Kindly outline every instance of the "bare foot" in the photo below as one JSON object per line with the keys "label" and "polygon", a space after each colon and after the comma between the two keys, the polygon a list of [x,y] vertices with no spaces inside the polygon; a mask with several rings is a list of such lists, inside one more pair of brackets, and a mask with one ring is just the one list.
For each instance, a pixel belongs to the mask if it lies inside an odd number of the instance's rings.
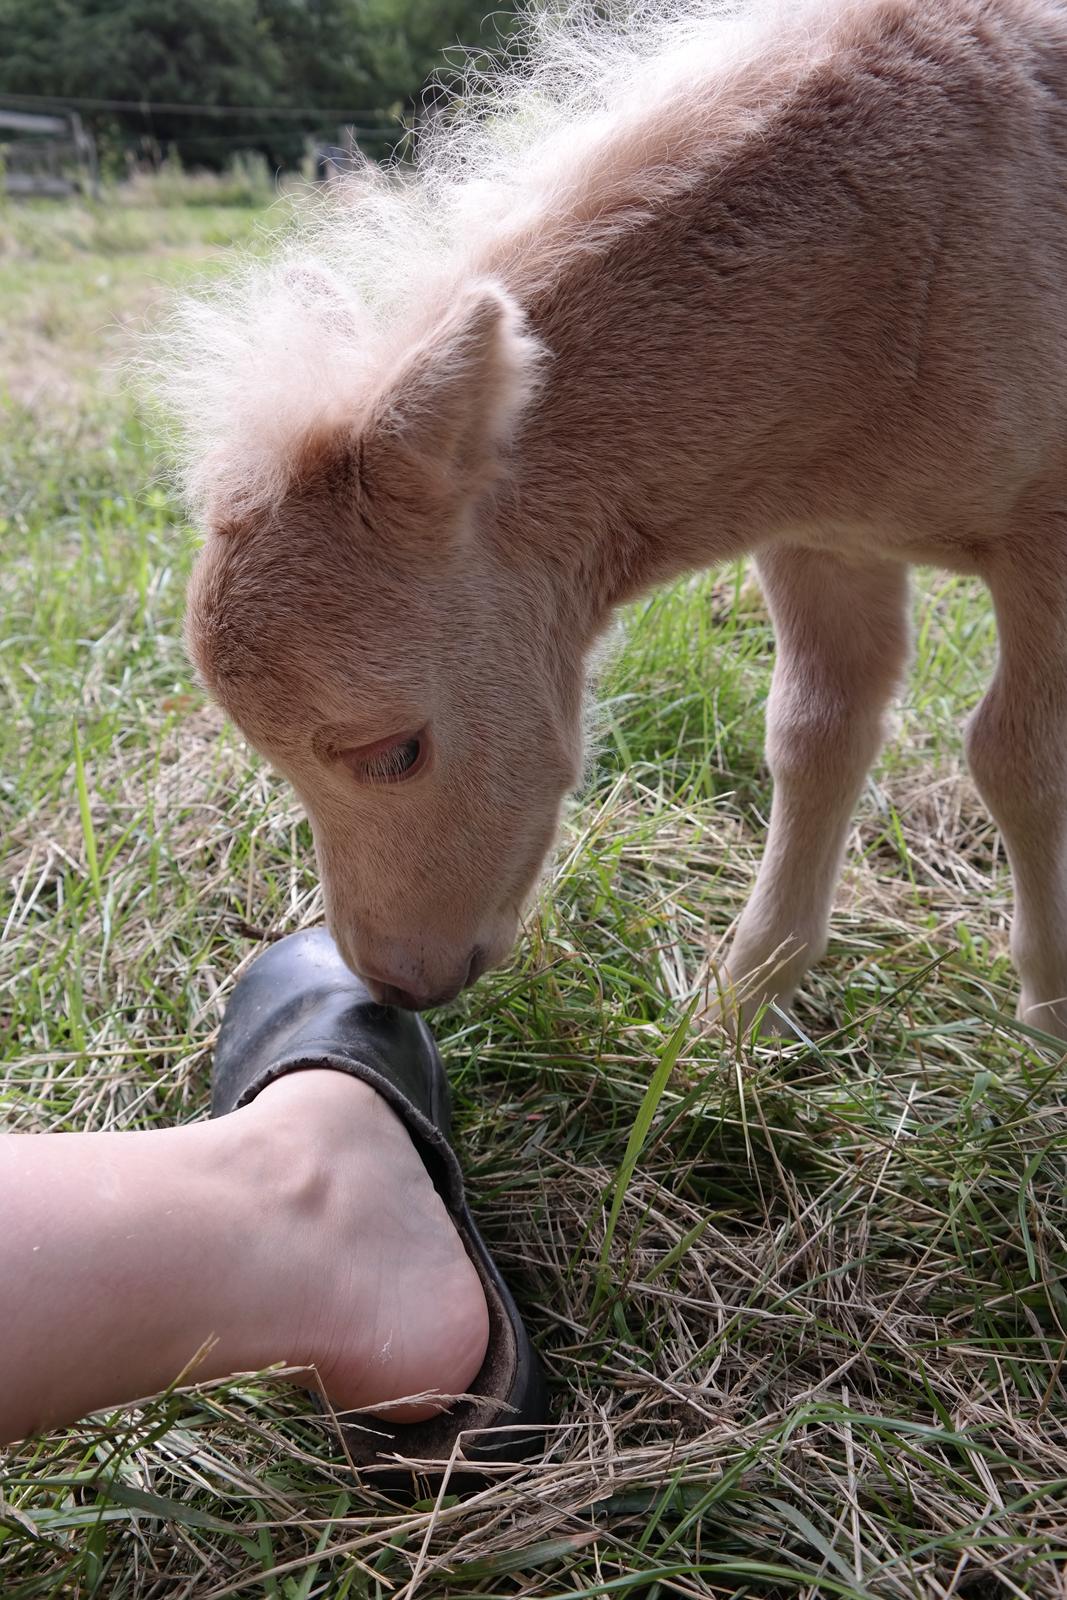
{"label": "bare foot", "polygon": [[[309,1069],[287,1075],[266,1088],[249,1107],[222,1121],[244,1125],[242,1145],[261,1208],[263,1269],[269,1272],[276,1325],[264,1342],[278,1347],[270,1360],[313,1367],[331,1404],[340,1410],[376,1407],[408,1395],[465,1393],[481,1366],[488,1343],[488,1313],[480,1279],[412,1141],[399,1118],[370,1086],[332,1069]],[[440,1403],[387,1408],[390,1421],[418,1421],[437,1413]]]}

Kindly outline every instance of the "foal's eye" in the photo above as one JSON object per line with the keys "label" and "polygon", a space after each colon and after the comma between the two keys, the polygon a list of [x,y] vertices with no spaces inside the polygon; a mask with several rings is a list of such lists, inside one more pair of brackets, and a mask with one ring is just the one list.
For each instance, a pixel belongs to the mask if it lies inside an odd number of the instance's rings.
{"label": "foal's eye", "polygon": [[423,768],[428,754],[429,742],[426,734],[421,733],[361,749],[350,749],[342,752],[343,758],[356,777],[362,781],[373,783],[398,783],[410,778]]}

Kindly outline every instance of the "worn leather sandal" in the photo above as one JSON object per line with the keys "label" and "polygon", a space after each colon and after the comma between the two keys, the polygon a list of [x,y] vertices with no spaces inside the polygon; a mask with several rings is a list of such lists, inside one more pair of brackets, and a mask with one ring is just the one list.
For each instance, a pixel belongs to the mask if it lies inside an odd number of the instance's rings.
{"label": "worn leather sandal", "polygon": [[[375,1003],[362,981],[346,968],[326,930],[319,928],[287,936],[260,955],[238,981],[226,1010],[214,1054],[212,1116],[221,1116],[249,1103],[264,1087],[285,1074],[307,1068],[335,1068],[371,1084],[404,1122],[481,1278],[489,1310],[490,1336],[486,1357],[466,1400],[422,1423],[390,1424],[388,1420],[353,1412],[339,1418],[353,1465],[384,1487],[403,1487],[415,1475],[432,1480],[454,1459],[449,1487],[472,1487],[479,1479],[478,1467],[518,1462],[543,1451],[548,1408],[544,1375],[514,1301],[477,1230],[466,1202],[460,1165],[450,1141],[450,1096],[442,1063],[430,1030],[419,1016]],[[419,1466],[399,1466],[398,1455]]]}

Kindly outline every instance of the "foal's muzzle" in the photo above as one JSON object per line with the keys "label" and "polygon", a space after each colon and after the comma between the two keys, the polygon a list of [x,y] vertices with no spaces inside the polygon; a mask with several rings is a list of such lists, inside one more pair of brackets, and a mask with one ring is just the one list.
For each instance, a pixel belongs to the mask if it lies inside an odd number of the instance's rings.
{"label": "foal's muzzle", "polygon": [[447,986],[431,992],[412,988],[404,980],[405,975],[367,968],[360,973],[378,1002],[412,1011],[423,1011],[448,1004],[481,976],[487,965],[486,955],[480,947],[475,947],[469,956],[460,976]]}

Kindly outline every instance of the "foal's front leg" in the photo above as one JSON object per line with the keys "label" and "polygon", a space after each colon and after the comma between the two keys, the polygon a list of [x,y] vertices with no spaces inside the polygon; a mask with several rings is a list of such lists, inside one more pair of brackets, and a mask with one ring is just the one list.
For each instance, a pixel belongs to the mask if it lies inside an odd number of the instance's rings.
{"label": "foal's front leg", "polygon": [[994,682],[967,726],[966,749],[973,776],[1000,829],[1012,869],[1015,903],[1010,946],[1021,979],[1020,1018],[1061,1039],[1067,1039],[1067,516],[1055,516],[1042,525],[1037,539],[1032,529],[1006,552],[998,553],[985,573],[996,611],[1000,651]]}
{"label": "foal's front leg", "polygon": [[[757,558],[757,565],[776,631],[777,655],[767,713],[767,755],[774,783],[770,830],[755,889],[741,918],[719,979],[725,1021],[746,1028],[759,1008],[769,1001],[785,1009],[804,971],[825,949],[833,892],[839,875],[852,813],[866,774],[883,743],[885,710],[901,679],[908,655],[907,570],[899,564],[850,560],[793,547],[777,547]],[[766,1025],[776,1027],[773,1012]]]}

